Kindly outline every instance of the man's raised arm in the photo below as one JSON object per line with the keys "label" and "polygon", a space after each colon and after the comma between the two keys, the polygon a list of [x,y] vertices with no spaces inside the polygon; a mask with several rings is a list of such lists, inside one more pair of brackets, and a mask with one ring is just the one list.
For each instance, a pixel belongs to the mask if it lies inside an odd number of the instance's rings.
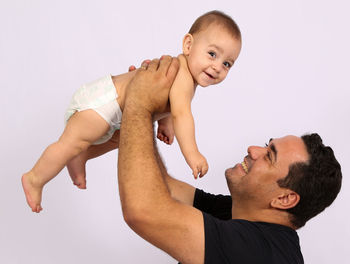
{"label": "man's raised arm", "polygon": [[178,69],[178,61],[167,56],[159,60],[153,60],[146,69],[140,69],[137,73],[127,89],[121,129],[118,168],[119,190],[123,213],[125,220],[132,229],[142,237],[183,263],[204,263],[204,226],[202,213],[190,206],[178,202],[171,197],[164,178],[164,169],[160,167],[159,158],[154,145],[154,140],[152,118],[152,114],[164,112],[167,108],[169,91]]}

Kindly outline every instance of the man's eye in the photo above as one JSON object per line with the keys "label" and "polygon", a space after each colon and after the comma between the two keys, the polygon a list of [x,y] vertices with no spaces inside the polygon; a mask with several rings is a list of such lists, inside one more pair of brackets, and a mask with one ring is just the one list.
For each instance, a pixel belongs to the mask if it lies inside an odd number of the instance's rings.
{"label": "man's eye", "polygon": [[271,156],[269,150],[266,155],[266,157],[271,163],[272,161]]}
{"label": "man's eye", "polygon": [[[267,160],[268,159],[271,163],[272,161],[271,154],[269,150],[268,150],[265,156]],[[268,148],[269,146],[269,144],[265,143],[265,147]]]}
{"label": "man's eye", "polygon": [[223,63],[225,67],[230,68],[231,66],[232,65],[228,62],[225,62]]}
{"label": "man's eye", "polygon": [[215,52],[208,52],[208,53],[212,58],[216,58],[216,56]]}

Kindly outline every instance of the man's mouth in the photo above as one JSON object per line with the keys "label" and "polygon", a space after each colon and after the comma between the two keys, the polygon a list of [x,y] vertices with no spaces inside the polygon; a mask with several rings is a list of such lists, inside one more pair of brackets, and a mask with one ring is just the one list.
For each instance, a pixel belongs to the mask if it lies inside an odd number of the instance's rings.
{"label": "man's mouth", "polygon": [[243,169],[247,175],[248,171],[248,167],[245,161],[244,160],[241,164],[243,168]]}

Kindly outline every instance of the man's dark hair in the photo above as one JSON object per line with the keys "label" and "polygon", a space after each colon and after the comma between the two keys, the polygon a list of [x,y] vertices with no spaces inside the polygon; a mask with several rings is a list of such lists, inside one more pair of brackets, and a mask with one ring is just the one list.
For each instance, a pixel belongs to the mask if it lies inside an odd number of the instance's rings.
{"label": "man's dark hair", "polygon": [[215,10],[206,13],[196,19],[196,20],[191,27],[188,33],[193,35],[194,34],[199,32],[202,30],[206,29],[210,24],[215,23],[221,26],[225,29],[234,37],[239,40],[241,40],[241,33],[239,27],[231,17],[220,11]]}
{"label": "man's dark hair", "polygon": [[312,134],[308,134],[301,137],[306,147],[310,159],[306,162],[300,162],[290,165],[288,175],[284,178],[277,181],[280,187],[291,189],[300,195],[300,201],[296,206],[287,210],[290,214],[291,218],[291,223],[297,228],[304,226],[307,221],[321,212],[333,202],[337,196],[341,188],[342,175],[341,171],[341,167],[334,155],[332,148],[323,144],[321,137],[317,133]]}

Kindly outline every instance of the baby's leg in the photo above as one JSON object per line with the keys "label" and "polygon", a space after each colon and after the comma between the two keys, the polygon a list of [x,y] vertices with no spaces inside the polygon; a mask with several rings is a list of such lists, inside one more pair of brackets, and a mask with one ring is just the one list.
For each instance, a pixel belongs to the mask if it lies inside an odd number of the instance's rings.
{"label": "baby's leg", "polygon": [[69,120],[63,133],[59,140],[46,148],[42,155],[33,168],[22,176],[22,183],[28,204],[32,209],[33,212],[41,212],[41,199],[43,186],[58,174],[67,163],[70,160],[84,151],[94,142],[105,134],[109,129],[109,124],[98,114],[93,110],[86,110],[84,111],[75,113]]}
{"label": "baby's leg", "polygon": [[[86,170],[85,165],[86,167],[87,158],[86,158],[88,150],[86,150],[75,157],[69,161],[68,162],[66,166],[74,185],[81,189],[86,189]],[[88,148],[90,148],[94,145],[92,145]]]}
{"label": "baby's leg", "polygon": [[93,159],[119,147],[119,129],[113,135],[111,139],[104,143],[96,145],[91,145],[88,149],[72,159],[67,164],[67,168],[74,185],[81,189],[86,189],[86,172],[85,168],[87,160]]}

